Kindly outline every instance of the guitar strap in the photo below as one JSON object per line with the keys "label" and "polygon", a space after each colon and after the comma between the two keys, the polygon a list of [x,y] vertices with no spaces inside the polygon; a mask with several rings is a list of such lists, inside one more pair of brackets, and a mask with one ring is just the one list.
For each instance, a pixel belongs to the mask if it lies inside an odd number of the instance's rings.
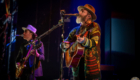
{"label": "guitar strap", "polygon": [[[79,27],[76,31],[76,35],[78,35],[80,31],[80,27],[81,27],[80,25]],[[83,35],[86,37],[87,37],[90,30],[92,30],[91,28],[89,31],[85,31],[87,32]],[[94,27],[95,26],[95,22],[94,22],[90,24],[94,24],[92,26]]]}
{"label": "guitar strap", "polygon": [[[78,35],[80,31],[80,25],[78,29],[77,27],[76,34],[77,35]],[[86,37],[87,37],[88,31],[85,31],[87,32],[83,35]],[[83,31],[84,31],[84,30],[83,29]]]}
{"label": "guitar strap", "polygon": [[26,56],[26,58],[29,54],[33,46],[32,44]]}

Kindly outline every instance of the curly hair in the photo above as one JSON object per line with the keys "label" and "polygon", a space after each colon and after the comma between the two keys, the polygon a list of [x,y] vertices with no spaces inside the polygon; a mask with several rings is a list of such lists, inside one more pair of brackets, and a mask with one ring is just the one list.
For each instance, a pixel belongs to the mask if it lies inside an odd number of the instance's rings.
{"label": "curly hair", "polygon": [[29,30],[31,34],[32,33],[33,34],[32,37],[32,39],[35,39],[37,36],[38,35]]}

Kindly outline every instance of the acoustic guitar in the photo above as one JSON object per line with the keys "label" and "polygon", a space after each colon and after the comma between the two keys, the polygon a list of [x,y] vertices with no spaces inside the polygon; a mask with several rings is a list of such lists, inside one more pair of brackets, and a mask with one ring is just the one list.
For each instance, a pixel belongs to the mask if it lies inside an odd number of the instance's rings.
{"label": "acoustic guitar", "polygon": [[[72,43],[71,44],[70,48],[69,48],[65,50],[64,49],[65,55],[65,59],[66,67],[77,67],[82,56],[83,56],[85,47],[84,47],[79,43],[76,41]],[[90,23],[80,35],[80,37],[84,36],[86,32],[92,28],[93,26],[94,25]]]}

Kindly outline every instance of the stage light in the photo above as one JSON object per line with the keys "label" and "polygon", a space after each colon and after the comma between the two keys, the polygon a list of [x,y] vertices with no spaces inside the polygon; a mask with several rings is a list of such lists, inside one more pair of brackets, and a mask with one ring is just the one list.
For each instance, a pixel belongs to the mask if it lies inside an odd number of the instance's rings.
{"label": "stage light", "polygon": [[132,77],[131,80],[140,80],[138,77]]}
{"label": "stage light", "polygon": [[0,3],[4,3],[4,0],[0,0]]}

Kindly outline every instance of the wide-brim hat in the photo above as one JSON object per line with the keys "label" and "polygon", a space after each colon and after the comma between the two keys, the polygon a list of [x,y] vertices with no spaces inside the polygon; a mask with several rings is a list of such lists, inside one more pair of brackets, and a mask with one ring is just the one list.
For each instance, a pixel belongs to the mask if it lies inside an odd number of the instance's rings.
{"label": "wide-brim hat", "polygon": [[98,18],[97,17],[95,13],[95,8],[92,6],[88,4],[83,5],[85,6],[78,6],[77,10],[78,8],[78,11],[81,11],[81,9],[85,9],[91,14],[93,22],[94,21]]}
{"label": "wide-brim hat", "polygon": [[29,30],[35,34],[36,34],[37,29],[33,26],[31,25],[26,26],[28,27],[22,27],[22,29],[23,31],[28,30]]}

